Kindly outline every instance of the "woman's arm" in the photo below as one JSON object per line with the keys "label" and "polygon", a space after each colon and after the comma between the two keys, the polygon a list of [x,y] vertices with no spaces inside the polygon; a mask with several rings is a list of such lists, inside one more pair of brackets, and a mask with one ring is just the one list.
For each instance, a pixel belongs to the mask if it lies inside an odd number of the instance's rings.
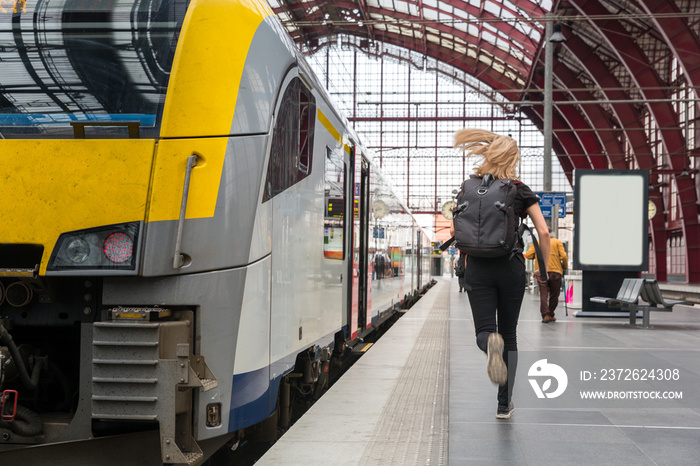
{"label": "woman's arm", "polygon": [[550,244],[550,237],[548,227],[542,213],[538,203],[534,203],[525,210],[533,222],[538,235],[539,243],[543,258],[545,267],[548,268],[549,264]]}
{"label": "woman's arm", "polygon": [[453,219],[450,225],[450,235],[451,237],[454,236],[455,232],[454,224],[454,220]]}

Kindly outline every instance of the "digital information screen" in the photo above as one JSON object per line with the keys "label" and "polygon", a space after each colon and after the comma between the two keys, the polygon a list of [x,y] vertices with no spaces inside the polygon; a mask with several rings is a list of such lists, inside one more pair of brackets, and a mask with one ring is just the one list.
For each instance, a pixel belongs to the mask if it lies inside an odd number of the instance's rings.
{"label": "digital information screen", "polygon": [[335,218],[344,218],[344,199],[339,198],[337,199],[328,199],[326,217]]}
{"label": "digital information screen", "polygon": [[574,191],[574,249],[573,260],[575,269],[584,270],[619,271],[644,271],[648,269],[648,186],[649,172],[645,170],[576,170]]}

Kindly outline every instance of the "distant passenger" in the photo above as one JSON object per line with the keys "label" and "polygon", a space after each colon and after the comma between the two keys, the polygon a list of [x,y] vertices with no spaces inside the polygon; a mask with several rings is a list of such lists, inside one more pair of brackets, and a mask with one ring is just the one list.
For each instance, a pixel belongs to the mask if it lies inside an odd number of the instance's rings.
{"label": "distant passenger", "polygon": [[466,268],[466,256],[464,253],[460,252],[455,264],[455,273],[458,278],[459,288],[460,293],[467,290],[466,280],[465,276]]}
{"label": "distant passenger", "polygon": [[376,279],[381,279],[384,277],[384,273],[385,263],[383,255],[381,252],[377,251],[375,254],[375,261],[374,268],[376,272]]}
{"label": "distant passenger", "polygon": [[[487,372],[491,380],[499,385],[496,418],[509,419],[514,408],[511,398],[517,363],[517,324],[526,284],[525,262],[521,249],[516,253],[490,258],[468,256],[465,279],[475,327],[477,345],[487,356]],[[518,148],[514,139],[483,130],[465,129],[455,133],[454,146],[483,158],[482,163],[474,168],[477,177],[483,178],[488,173],[496,179],[516,179],[516,170],[520,157]],[[539,198],[523,182],[516,182],[515,214],[521,217],[529,215],[539,235],[544,263],[548,260],[550,242],[548,229],[538,203]],[[454,221],[450,233],[454,235]]]}
{"label": "distant passenger", "polygon": [[[554,312],[558,304],[564,270],[568,269],[568,257],[563,245],[559,239],[550,236],[550,254],[547,269],[547,275],[544,279],[540,276],[539,265],[535,260],[535,271],[534,275],[538,282],[540,297],[540,310],[543,324],[557,321]],[[537,254],[532,244],[529,249],[525,254],[526,259],[534,259]],[[551,227],[549,231],[551,234]]]}

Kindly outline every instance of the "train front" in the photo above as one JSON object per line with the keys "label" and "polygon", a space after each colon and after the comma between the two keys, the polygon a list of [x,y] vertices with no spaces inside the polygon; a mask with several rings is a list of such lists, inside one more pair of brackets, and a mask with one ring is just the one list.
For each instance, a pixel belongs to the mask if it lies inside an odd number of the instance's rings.
{"label": "train front", "polygon": [[[261,240],[258,206],[270,107],[238,92],[249,47],[258,25],[270,14],[266,4],[237,1],[25,0],[0,4],[0,194],[4,200],[0,229],[0,462],[28,446],[71,445],[71,458],[93,458],[88,451],[117,451],[117,463],[196,463],[202,459],[201,443],[222,443],[229,437],[233,363],[239,331],[242,306],[268,306],[263,299],[244,295],[243,289],[262,286],[269,278],[268,244]],[[255,110],[234,123],[234,107],[253,102]],[[30,459],[51,462],[52,451],[43,455],[35,448]],[[138,448],[147,437],[155,451]],[[118,434],[132,437],[108,444]]]}

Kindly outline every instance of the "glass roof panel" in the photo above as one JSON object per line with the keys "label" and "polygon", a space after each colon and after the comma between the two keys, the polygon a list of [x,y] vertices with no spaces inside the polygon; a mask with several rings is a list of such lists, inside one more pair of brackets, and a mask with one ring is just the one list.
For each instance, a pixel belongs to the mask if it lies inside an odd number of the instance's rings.
{"label": "glass roof panel", "polygon": [[455,9],[452,4],[443,1],[439,1],[438,4],[438,9],[440,9],[442,11],[452,11]]}
{"label": "glass roof panel", "polygon": [[500,4],[497,5],[493,3],[495,2],[489,1],[485,1],[484,4],[484,9],[492,13],[496,16],[499,17],[501,14],[501,8]]}
{"label": "glass roof panel", "polygon": [[468,19],[472,18],[472,15],[471,15],[467,12],[463,10],[457,9],[455,9],[454,14],[458,20],[460,18],[464,19]]}
{"label": "glass roof panel", "polygon": [[512,19],[516,18],[516,16],[511,10],[504,8],[503,8],[500,13],[500,16],[506,19]]}
{"label": "glass roof panel", "polygon": [[408,13],[409,11],[407,2],[400,0],[396,0],[394,3],[395,7],[394,9],[399,12],[404,13]]}
{"label": "glass roof panel", "polygon": [[551,11],[552,7],[552,0],[542,0],[541,3],[541,8],[547,11]]}
{"label": "glass roof panel", "polygon": [[495,45],[496,43],[496,38],[491,32],[486,30],[482,30],[482,39],[490,43]]}
{"label": "glass roof panel", "polygon": [[467,33],[468,29],[468,24],[464,22],[459,22],[461,23],[455,23],[454,26],[457,30],[463,33]]}

